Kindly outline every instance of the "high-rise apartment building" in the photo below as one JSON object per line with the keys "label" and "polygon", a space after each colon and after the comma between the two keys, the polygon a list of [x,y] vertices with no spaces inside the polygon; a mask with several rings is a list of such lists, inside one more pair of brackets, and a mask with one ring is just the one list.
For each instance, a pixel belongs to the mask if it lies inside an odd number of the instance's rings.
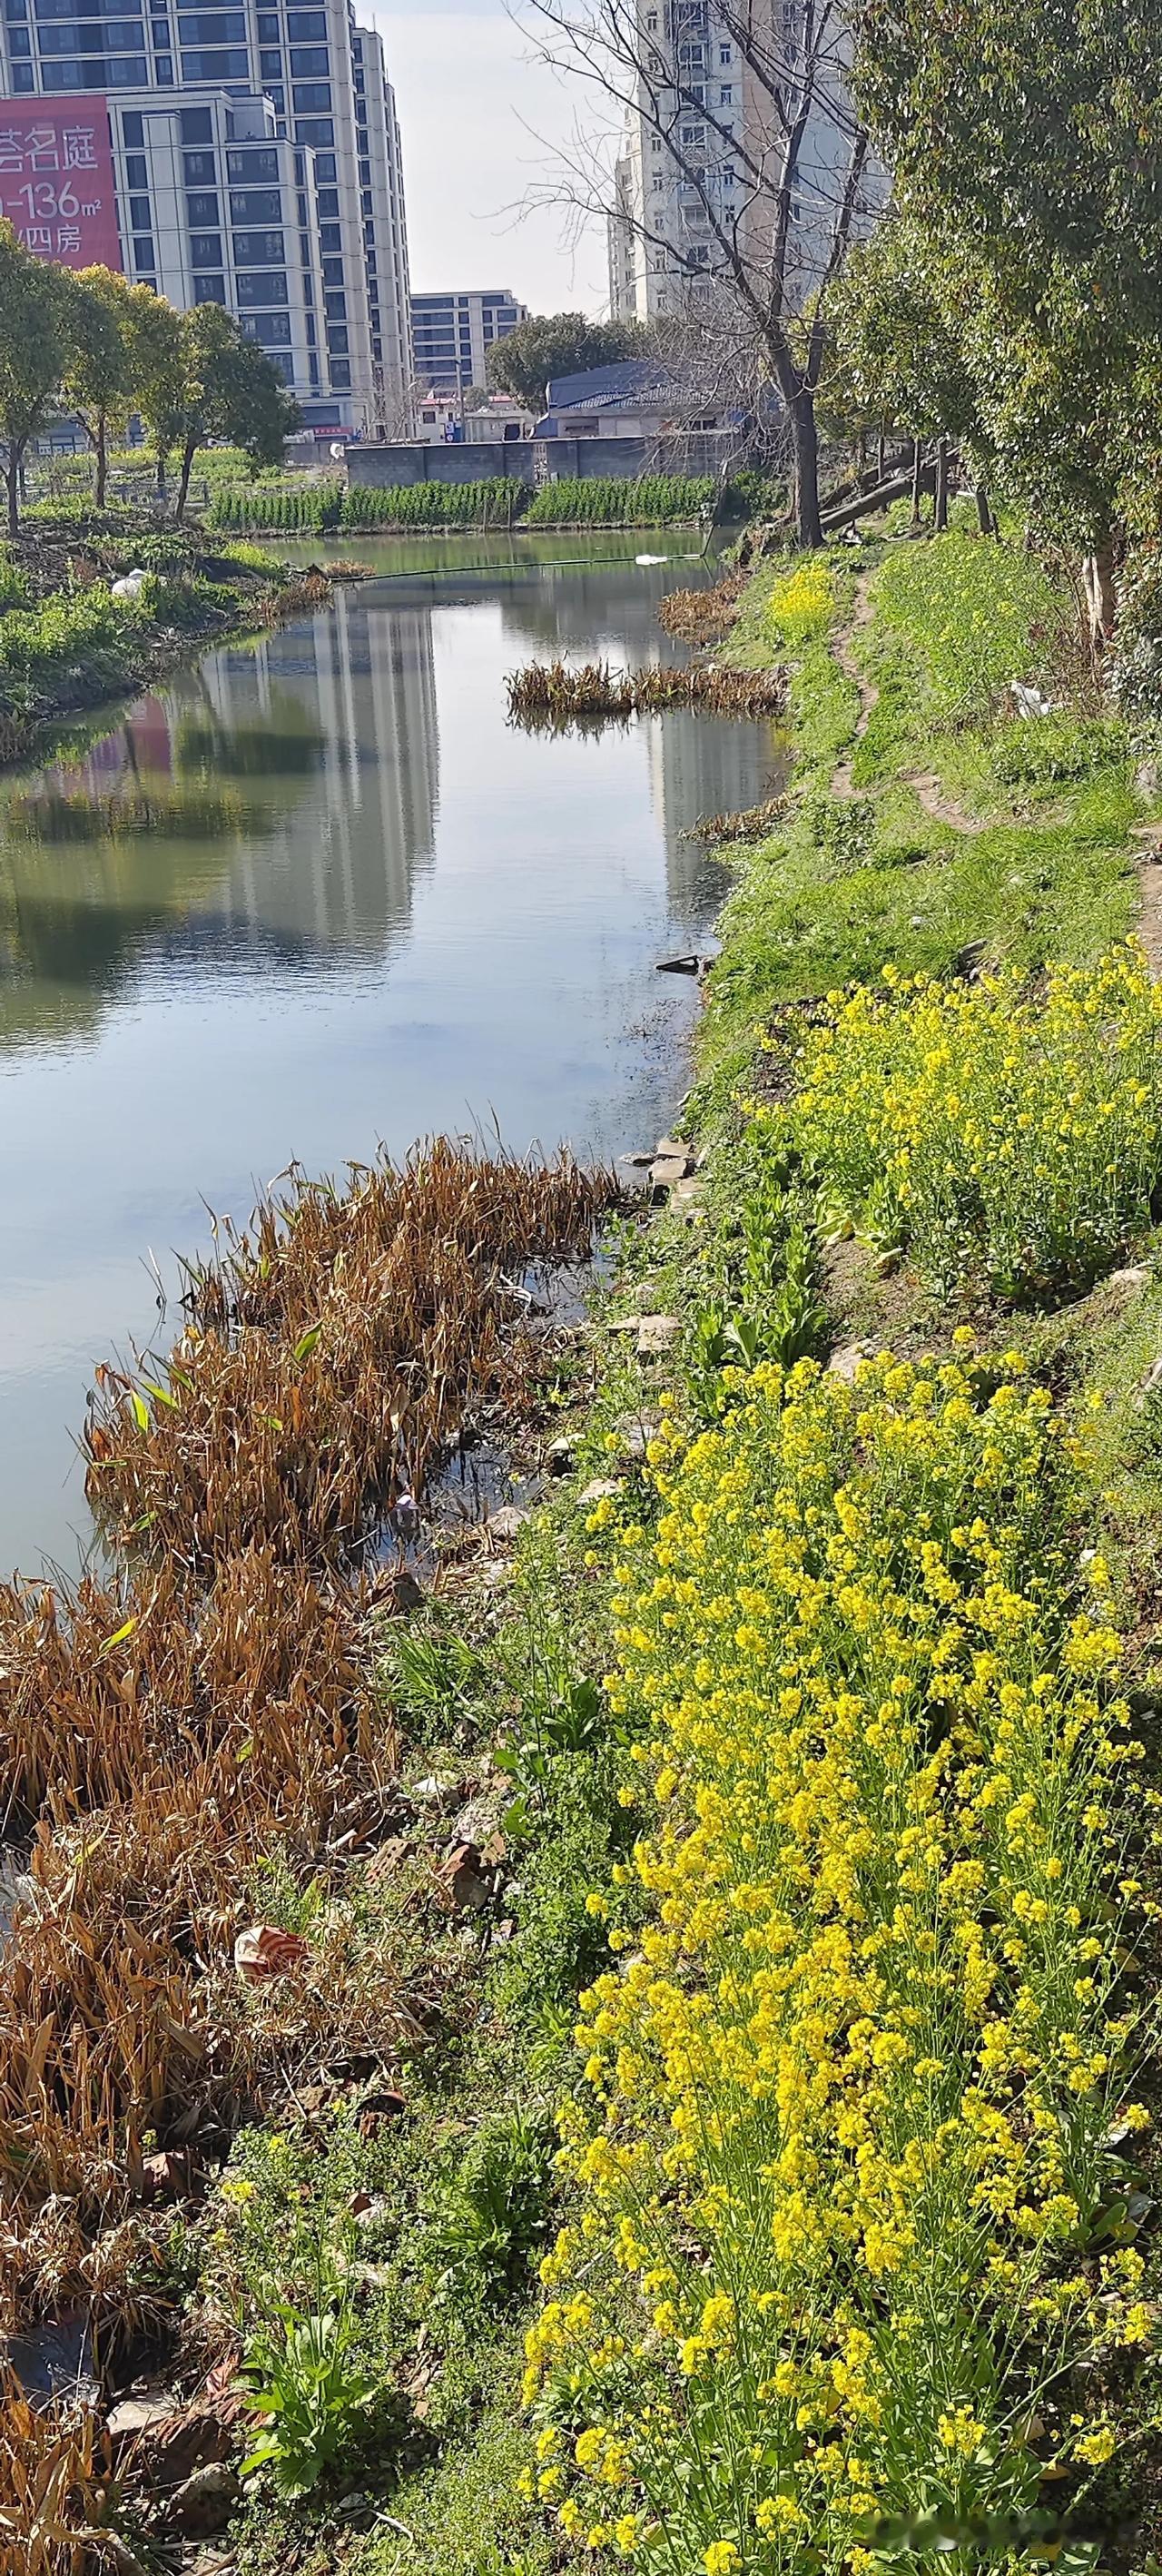
{"label": "high-rise apartment building", "polygon": [[[614,315],[648,322],[696,310],[712,277],[730,272],[720,233],[730,234],[744,260],[761,272],[769,255],[773,197],[781,171],[786,113],[793,108],[805,34],[801,0],[752,0],[746,14],[746,48],[739,44],[741,10],[712,0],[638,0],[636,104],[630,108],[615,172],[608,231],[610,308]],[[812,76],[815,95],[798,152],[791,221],[789,286],[796,301],[805,300],[825,268],[831,216],[849,149],[845,94],[845,40],[838,18],[834,40],[816,35]]]}
{"label": "high-rise apartment building", "polygon": [[112,162],[121,266],[183,307],[207,300],[222,302],[267,349],[296,393],[310,426],[381,427],[404,407],[411,375],[406,236],[398,126],[379,36],[358,28],[347,0],[235,0],[235,5],[187,11],[177,0],[115,0],[63,0],[0,0],[0,104],[0,204],[34,249],[77,262],[85,245],[37,221],[66,166],[69,132],[85,131],[95,168]]}
{"label": "high-rise apartment building", "polygon": [[487,382],[486,367],[488,349],[528,319],[528,309],[505,290],[412,295],[411,314],[415,375],[419,389],[451,394]]}

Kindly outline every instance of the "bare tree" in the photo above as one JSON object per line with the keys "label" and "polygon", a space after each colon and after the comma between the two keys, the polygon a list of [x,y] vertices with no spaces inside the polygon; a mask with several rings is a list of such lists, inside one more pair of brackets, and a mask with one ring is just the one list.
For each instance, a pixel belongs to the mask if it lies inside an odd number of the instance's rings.
{"label": "bare tree", "polygon": [[[580,217],[614,213],[623,237],[639,246],[648,306],[684,311],[717,345],[716,373],[727,341],[735,341],[734,373],[778,388],[793,451],[797,532],[804,546],[821,543],[815,401],[825,357],[828,300],[854,238],[867,225],[885,186],[847,88],[851,43],[843,0],[508,0],[543,61],[589,84],[595,128],[580,120],[555,172],[533,188],[534,201],[569,204]],[[631,149],[611,168],[610,106],[625,118]]]}

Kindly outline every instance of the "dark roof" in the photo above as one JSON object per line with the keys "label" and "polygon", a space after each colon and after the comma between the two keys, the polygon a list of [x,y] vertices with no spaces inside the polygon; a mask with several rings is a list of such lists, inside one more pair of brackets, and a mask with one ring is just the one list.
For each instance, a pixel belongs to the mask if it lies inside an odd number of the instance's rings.
{"label": "dark roof", "polygon": [[700,398],[688,386],[648,359],[630,359],[551,381],[548,388],[548,408],[551,413],[596,411],[611,412],[649,409],[663,412],[677,408],[688,408]]}

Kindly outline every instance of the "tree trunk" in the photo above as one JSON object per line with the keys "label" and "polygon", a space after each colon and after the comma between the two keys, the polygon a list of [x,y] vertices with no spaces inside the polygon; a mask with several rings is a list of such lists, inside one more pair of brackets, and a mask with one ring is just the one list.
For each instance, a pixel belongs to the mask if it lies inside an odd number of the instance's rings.
{"label": "tree trunk", "polygon": [[921,515],[923,463],[923,444],[917,437],[913,442],[912,475],[912,523],[916,526],[920,525]]}
{"label": "tree trunk", "polygon": [[976,485],[974,495],[977,509],[979,533],[988,536],[995,532],[987,486],[982,482]]}
{"label": "tree trunk", "polygon": [[159,447],[157,456],[155,490],[155,497],[160,504],[164,505],[167,493],[166,478],[166,452]]}
{"label": "tree trunk", "polygon": [[106,495],[107,469],[107,424],[105,412],[98,412],[95,438],[96,470],[95,505],[98,510],[104,510]]}
{"label": "tree trunk", "polygon": [[886,461],[886,436],[885,431],[882,426],[879,431],[877,445],[877,480],[882,483],[885,479]]}
{"label": "tree trunk", "polygon": [[937,445],[937,465],[934,520],[934,526],[938,531],[947,530],[948,520],[949,449],[947,437],[941,436]]}
{"label": "tree trunk", "polygon": [[193,460],[196,450],[196,442],[188,440],[183,450],[180,480],[175,512],[175,524],[182,524],[187,500],[190,476]]}
{"label": "tree trunk", "polygon": [[21,469],[25,442],[9,442],[5,474],[7,493],[7,526],[9,538],[17,538],[19,528]]}
{"label": "tree trunk", "polygon": [[802,389],[789,409],[794,457],[796,526],[799,545],[805,550],[819,547],[823,544],[818,481],[818,447],[813,393]]}
{"label": "tree trunk", "polygon": [[1112,545],[1107,536],[1084,560],[1084,576],[1091,635],[1095,646],[1101,647],[1112,638],[1116,624],[1115,559]]}

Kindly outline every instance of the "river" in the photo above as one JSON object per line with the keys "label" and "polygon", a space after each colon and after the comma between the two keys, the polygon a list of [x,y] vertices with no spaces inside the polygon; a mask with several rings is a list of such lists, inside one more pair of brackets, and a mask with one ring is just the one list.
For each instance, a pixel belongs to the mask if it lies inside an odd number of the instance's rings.
{"label": "river", "polygon": [[[361,550],[375,577],[265,641],[215,651],[165,689],[65,743],[52,769],[0,787],[0,1568],[75,1567],[91,1541],[75,1441],[95,1361],[177,1335],[174,1253],[206,1247],[210,1208],[245,1218],[256,1193],[294,1159],[318,1173],[441,1129],[611,1157],[659,1136],[682,1094],[697,991],[690,980],[654,972],[667,953],[704,946],[726,880],[688,830],[701,816],[755,803],[778,778],[779,745],[771,728],[672,713],[593,737],[527,737],[506,724],[504,673],[529,658],[668,659],[655,608],[665,589],[705,578],[683,537],[389,543]],[[153,1263],[172,1301],[160,1313]],[[671,560],[640,568],[646,549]]]}

